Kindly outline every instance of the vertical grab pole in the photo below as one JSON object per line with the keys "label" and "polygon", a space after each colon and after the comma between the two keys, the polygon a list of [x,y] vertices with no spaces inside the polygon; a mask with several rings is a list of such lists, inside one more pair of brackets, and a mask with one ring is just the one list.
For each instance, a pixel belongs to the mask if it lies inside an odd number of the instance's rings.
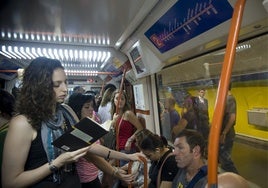
{"label": "vertical grab pole", "polygon": [[218,162],[219,142],[220,130],[221,130],[223,115],[226,99],[227,91],[230,80],[236,49],[241,23],[244,8],[246,0],[238,0],[235,5],[232,18],[231,26],[228,38],[227,46],[221,73],[217,94],[215,107],[212,121],[212,125],[210,131],[209,139],[208,158],[208,184],[209,188],[217,188],[217,170]]}
{"label": "vertical grab pole", "polygon": [[[119,97],[118,104],[120,102],[123,89],[123,86],[125,78],[127,68],[124,68],[123,72],[123,76],[122,76],[119,90]],[[116,109],[116,113],[118,113],[119,109],[117,105]]]}
{"label": "vertical grab pole", "polygon": [[[144,178],[143,188],[147,188],[148,186],[148,176],[147,178],[148,172],[148,168],[147,159],[143,157],[140,157],[140,159],[144,164],[143,170]],[[130,161],[128,165],[128,174],[131,174],[132,173],[131,169],[133,164],[133,161]],[[133,186],[130,184],[129,183],[128,188],[130,188]]]}
{"label": "vertical grab pole", "polygon": [[[125,78],[127,68],[124,68],[123,75],[122,77],[120,86],[119,91],[118,104],[120,103],[123,90],[123,85]],[[119,126],[117,124],[119,122],[116,122],[116,129],[115,128],[116,132],[116,150],[119,151],[119,138],[118,140],[119,132]],[[118,106],[120,105],[117,105],[116,108],[116,114],[120,113],[119,112],[119,110]],[[119,166],[119,161],[117,161],[117,166]]]}

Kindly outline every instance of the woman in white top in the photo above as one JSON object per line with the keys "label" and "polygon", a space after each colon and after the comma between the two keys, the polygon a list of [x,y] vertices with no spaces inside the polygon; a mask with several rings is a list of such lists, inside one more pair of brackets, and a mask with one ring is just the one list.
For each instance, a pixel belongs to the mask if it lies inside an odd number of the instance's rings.
{"label": "woman in white top", "polygon": [[111,99],[113,92],[117,89],[115,88],[111,87],[109,88],[105,91],[100,105],[98,109],[98,113],[101,119],[102,124],[103,123],[108,120],[111,120],[112,119],[110,111],[111,107]]}

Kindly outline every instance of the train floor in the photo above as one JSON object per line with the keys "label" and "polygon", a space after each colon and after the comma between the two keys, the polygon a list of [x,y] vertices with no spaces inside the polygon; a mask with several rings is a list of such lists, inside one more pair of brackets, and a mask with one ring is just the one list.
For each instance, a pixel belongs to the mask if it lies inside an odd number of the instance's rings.
{"label": "train floor", "polygon": [[232,157],[235,164],[241,176],[242,176],[247,179],[250,183],[252,188],[268,188],[268,152],[267,148],[262,148],[249,144],[236,141],[234,144],[233,148]]}

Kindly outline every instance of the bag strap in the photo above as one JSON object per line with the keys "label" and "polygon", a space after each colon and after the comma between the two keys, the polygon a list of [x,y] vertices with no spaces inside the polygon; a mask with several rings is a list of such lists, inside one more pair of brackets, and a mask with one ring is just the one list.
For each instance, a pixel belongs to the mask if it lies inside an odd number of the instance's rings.
{"label": "bag strap", "polygon": [[207,165],[206,165],[202,167],[201,167],[199,171],[189,183],[187,187],[188,188],[193,188],[195,185],[199,180],[207,175]]}
{"label": "bag strap", "polygon": [[157,181],[157,188],[161,187],[160,186],[161,180],[161,175],[163,166],[166,161],[169,157],[173,155],[173,154],[171,151],[165,158],[162,163],[158,172]]}

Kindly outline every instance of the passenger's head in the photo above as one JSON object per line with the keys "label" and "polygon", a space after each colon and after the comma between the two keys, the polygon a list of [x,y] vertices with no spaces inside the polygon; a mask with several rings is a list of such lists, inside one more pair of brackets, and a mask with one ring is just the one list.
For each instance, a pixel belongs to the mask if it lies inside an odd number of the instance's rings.
{"label": "passenger's head", "polygon": [[110,88],[109,88],[104,92],[101,103],[101,104],[99,105],[104,106],[109,102],[111,101],[112,95],[113,93],[116,89],[112,87]]}
{"label": "passenger's head", "polygon": [[73,88],[73,93],[85,93],[85,89],[81,86],[77,86]]}
{"label": "passenger's head", "polygon": [[74,111],[80,120],[81,119],[85,117],[92,117],[93,115],[94,108],[95,104],[95,99],[93,95],[84,94],[78,93],[74,93],[69,97],[68,104]]}
{"label": "passenger's head", "polygon": [[[245,179],[241,176],[237,174],[230,172],[225,172],[218,175],[218,188],[249,188],[249,185],[246,179]],[[208,188],[208,185],[206,185],[206,188]]]}
{"label": "passenger's head", "polygon": [[183,106],[184,108],[189,109],[193,108],[193,100],[192,96],[189,96],[185,98]]}
{"label": "passenger's head", "polygon": [[60,61],[53,59],[49,59],[44,57],[40,57],[33,60],[25,70],[23,76],[22,86],[19,94],[17,109],[19,113],[24,114],[30,119],[32,120],[34,125],[40,126],[40,121],[45,120],[52,118],[57,103],[63,103],[67,94],[67,84],[66,75]]}
{"label": "passenger's head", "polygon": [[[127,95],[125,91],[122,91],[121,96],[121,98],[119,99],[120,92],[119,90],[115,90],[113,93],[111,100],[112,103],[111,108],[111,115],[114,116],[112,115],[116,112],[116,108],[120,108],[119,109],[124,112],[131,109],[131,108]],[[120,101],[120,104],[119,102]]]}
{"label": "passenger's head", "polygon": [[30,93],[30,96],[26,96],[33,102],[43,101],[42,102],[34,105],[44,104],[44,102],[49,102],[45,100],[53,100],[59,102],[64,102],[64,100],[60,98],[56,95],[57,90],[62,87],[63,92],[64,96],[61,97],[66,97],[67,92],[66,79],[66,75],[60,61],[54,59],[50,59],[42,57],[40,57],[33,60],[28,67],[24,70],[21,92],[22,97],[24,97]]}
{"label": "passenger's head", "polygon": [[146,156],[148,158],[153,161],[156,161],[160,159],[163,153],[165,146],[166,148],[166,143],[163,142],[163,138],[162,138],[158,135],[151,133],[146,129],[143,130],[139,133],[144,135],[142,136],[136,135],[137,140],[139,148]]}
{"label": "passenger's head", "polygon": [[84,94],[82,93],[95,96],[98,94],[96,92],[91,90],[87,90],[87,91],[81,93]]}
{"label": "passenger's head", "polygon": [[103,88],[102,92],[100,94],[97,99],[98,107],[99,105],[101,106],[105,106],[109,101],[108,102],[106,98],[105,101],[102,103],[105,93],[107,90],[111,90],[109,91],[113,93],[116,89],[116,86],[110,83],[108,84],[103,87]]}
{"label": "passenger's head", "polygon": [[174,109],[176,102],[176,101],[173,97],[169,97],[165,99],[164,108],[168,110]]}
{"label": "passenger's head", "polygon": [[116,90],[116,86],[110,83],[108,84],[104,87],[104,92],[108,89],[110,89],[114,91]]}
{"label": "passenger's head", "polygon": [[184,168],[187,167],[193,163],[194,161],[202,159],[204,155],[205,149],[205,141],[202,135],[198,132],[194,130],[185,129],[179,133],[176,137],[174,143],[174,150],[175,158],[177,162],[177,166],[180,168]]}
{"label": "passenger's head", "polygon": [[7,91],[2,89],[0,89],[0,114],[2,118],[9,119],[11,118],[14,112],[15,104],[15,100],[14,96]]}
{"label": "passenger's head", "polygon": [[201,88],[200,90],[199,88],[198,95],[203,98],[205,96],[206,90],[204,88]]}

